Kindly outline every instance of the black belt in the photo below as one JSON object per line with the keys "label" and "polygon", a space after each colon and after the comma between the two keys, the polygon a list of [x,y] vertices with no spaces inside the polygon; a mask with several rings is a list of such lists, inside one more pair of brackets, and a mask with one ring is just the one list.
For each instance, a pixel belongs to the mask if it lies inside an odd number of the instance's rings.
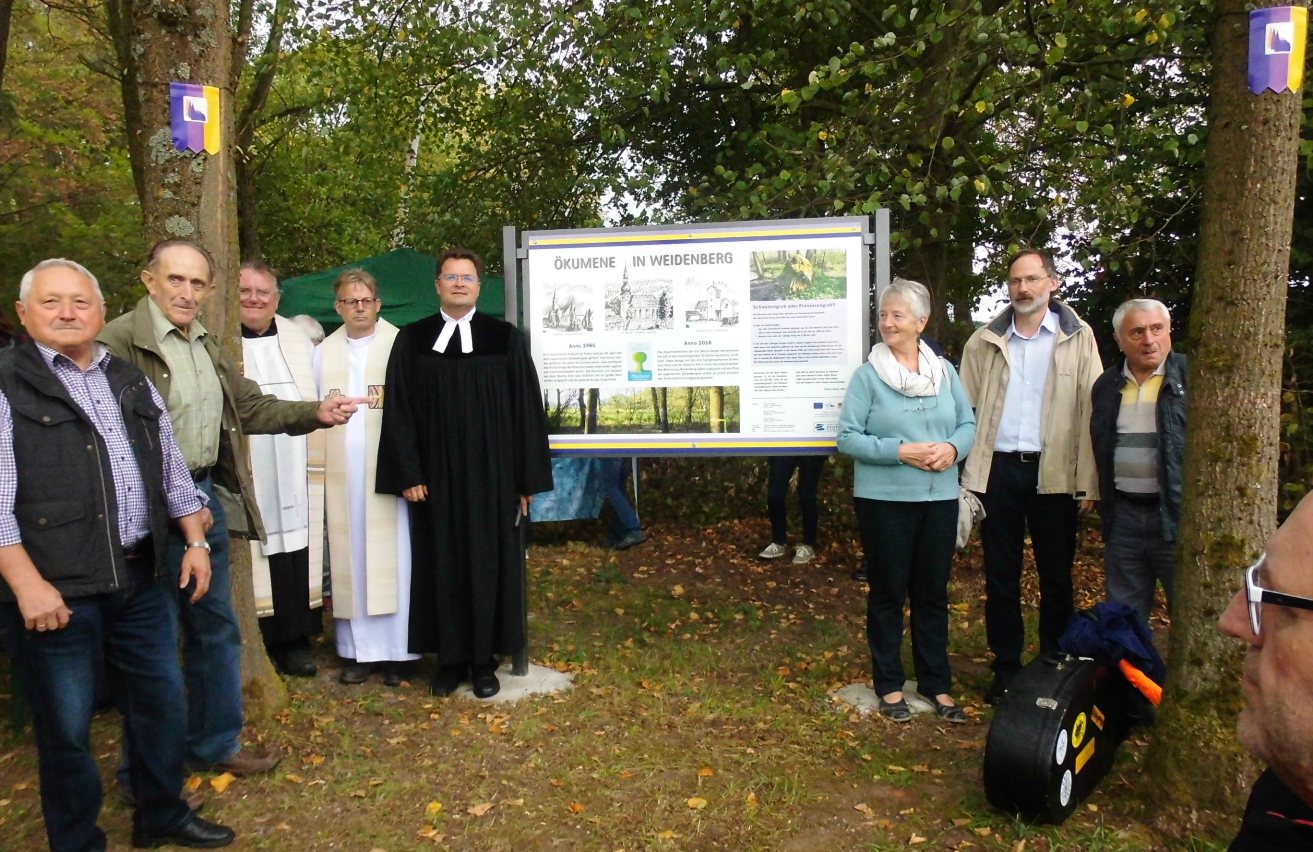
{"label": "black belt", "polygon": [[1013,452],[995,452],[995,456],[1004,456],[1023,463],[1037,463],[1040,458],[1040,451],[1017,451]]}
{"label": "black belt", "polygon": [[1115,495],[1117,500],[1143,506],[1158,506],[1160,498],[1158,494],[1136,493],[1123,491],[1117,488]]}
{"label": "black belt", "polygon": [[190,472],[194,482],[199,483],[209,477],[212,467],[205,467],[194,470]]}
{"label": "black belt", "polygon": [[126,561],[131,561],[153,557],[153,541],[152,536],[149,535],[132,544],[124,547],[124,557]]}

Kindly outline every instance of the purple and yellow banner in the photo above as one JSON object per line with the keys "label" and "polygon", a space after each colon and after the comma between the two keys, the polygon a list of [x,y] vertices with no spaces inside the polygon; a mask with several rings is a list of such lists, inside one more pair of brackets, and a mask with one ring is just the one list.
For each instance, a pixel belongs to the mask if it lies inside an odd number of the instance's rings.
{"label": "purple and yellow banner", "polygon": [[198,153],[203,150],[211,154],[220,153],[220,106],[219,91],[217,87],[189,83],[171,82],[170,88],[171,122],[173,140],[176,148],[181,151],[190,150]]}
{"label": "purple and yellow banner", "polygon": [[1308,9],[1304,7],[1285,6],[1253,10],[1250,15],[1248,82],[1251,93],[1260,94],[1269,89],[1278,93],[1298,91],[1302,83],[1308,18]]}

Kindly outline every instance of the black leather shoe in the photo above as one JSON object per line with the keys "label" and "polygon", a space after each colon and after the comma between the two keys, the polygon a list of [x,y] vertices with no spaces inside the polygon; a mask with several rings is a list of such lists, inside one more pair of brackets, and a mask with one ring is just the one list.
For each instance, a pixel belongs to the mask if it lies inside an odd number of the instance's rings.
{"label": "black leather shoe", "polygon": [[475,696],[481,699],[490,698],[498,693],[501,688],[494,667],[479,667],[473,670],[472,677],[472,690]]}
{"label": "black leather shoe", "polygon": [[193,816],[175,828],[157,834],[134,828],[132,842],[133,848],[153,848],[171,845],[193,848],[219,848],[231,844],[236,836],[234,831],[224,826],[206,820],[197,816]]}
{"label": "black leather shoe", "polygon": [[432,677],[430,684],[431,694],[436,697],[446,697],[454,693],[465,679],[468,667],[461,665],[444,665],[439,667]]}
{"label": "black leather shoe", "polygon": [[382,664],[382,680],[384,685],[390,687],[399,687],[406,678],[405,673],[405,668],[402,663],[396,662],[387,662]]}
{"label": "black leather shoe", "polygon": [[1012,679],[1011,675],[996,674],[992,684],[986,692],[984,696],[984,702],[988,705],[997,705],[1004,697],[1007,693]]}
{"label": "black leather shoe", "polygon": [[314,677],[317,673],[317,667],[309,650],[304,648],[296,647],[290,647],[277,650],[271,653],[271,658],[277,668],[286,675],[296,677]]}
{"label": "black leather shoe", "polygon": [[368,679],[374,668],[373,664],[368,663],[348,662],[344,667],[338,679],[340,684],[349,685],[357,685],[365,683]]}

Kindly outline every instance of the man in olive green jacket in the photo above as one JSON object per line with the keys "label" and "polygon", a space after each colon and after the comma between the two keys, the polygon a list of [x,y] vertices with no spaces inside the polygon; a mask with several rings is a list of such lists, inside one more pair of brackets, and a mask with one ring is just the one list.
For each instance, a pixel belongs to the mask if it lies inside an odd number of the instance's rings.
{"label": "man in olive green jacket", "polygon": [[[201,306],[215,290],[212,258],[201,246],[186,240],[166,240],[153,247],[141,277],[149,294],[130,312],[108,324],[98,337],[114,354],[134,364],[154,382],[173,418],[180,446],[197,485],[211,497],[212,524],[207,531],[213,573],[210,593],[195,604],[179,601],[188,701],[188,759],[195,765],[240,775],[269,771],[279,758],[242,749],[239,739],[243,723],[239,628],[232,603],[228,553],[228,531],[250,538],[263,538],[264,531],[254,496],[245,433],[302,433],[345,423],[354,411],[357,401],[338,397],[320,402],[289,402],[262,393],[257,385],[245,377],[196,317]],[[186,543],[171,536],[167,544],[170,562],[179,562]]]}

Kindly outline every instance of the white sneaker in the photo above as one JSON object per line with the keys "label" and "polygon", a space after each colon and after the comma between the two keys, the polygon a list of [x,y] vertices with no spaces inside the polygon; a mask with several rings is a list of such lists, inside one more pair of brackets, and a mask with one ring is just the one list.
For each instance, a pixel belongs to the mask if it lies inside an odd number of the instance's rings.
{"label": "white sneaker", "polygon": [[774,559],[786,555],[786,547],[782,544],[773,542],[759,553],[759,558],[768,559]]}
{"label": "white sneaker", "polygon": [[796,548],[794,556],[792,560],[792,564],[797,565],[805,564],[811,561],[815,557],[815,552],[813,547],[805,544],[801,544]]}

